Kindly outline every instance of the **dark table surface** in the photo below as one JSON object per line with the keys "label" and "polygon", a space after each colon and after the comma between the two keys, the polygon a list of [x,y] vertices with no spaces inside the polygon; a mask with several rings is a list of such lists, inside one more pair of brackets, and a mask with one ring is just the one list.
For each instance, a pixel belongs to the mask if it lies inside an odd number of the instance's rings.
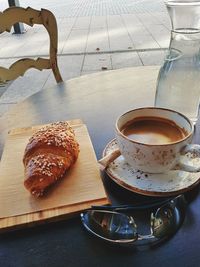
{"label": "dark table surface", "polygon": [[[6,233],[0,235],[0,266],[117,266],[200,266],[200,234],[199,230],[200,224],[200,209],[199,186],[185,194],[189,202],[184,223],[176,235],[162,243],[149,247],[140,247],[136,246],[126,247],[113,246],[91,236],[87,233],[81,224],[79,216],[69,219]],[[87,126],[97,157],[99,159],[106,144],[114,137],[114,126],[116,118],[122,113],[128,110],[143,106],[153,106],[158,67],[137,67],[88,75],[65,82],[36,94],[19,104],[0,119],[0,155],[2,154],[4,142],[9,128],[24,127],[62,120],[81,119]],[[150,200],[154,197],[142,196],[126,190],[114,183],[106,174],[102,173],[104,185],[113,203],[121,204]],[[149,234],[150,224],[150,211],[132,213],[139,225],[139,230]],[[197,124],[195,142],[199,142],[199,128]]]}

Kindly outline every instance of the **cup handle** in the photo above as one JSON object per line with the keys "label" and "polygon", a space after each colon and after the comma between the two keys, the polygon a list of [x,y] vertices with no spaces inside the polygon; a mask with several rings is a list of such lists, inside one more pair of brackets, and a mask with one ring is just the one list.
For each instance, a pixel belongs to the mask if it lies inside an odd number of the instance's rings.
{"label": "cup handle", "polygon": [[[199,158],[200,160],[200,145],[196,144],[189,144],[187,145],[182,149],[180,154],[183,155],[187,155],[185,154],[189,153],[192,155],[189,157],[196,159],[194,158]],[[186,163],[179,162],[178,165],[178,169],[187,171],[188,172],[199,172],[200,170],[200,165],[198,166],[193,166],[189,164],[184,164]]]}

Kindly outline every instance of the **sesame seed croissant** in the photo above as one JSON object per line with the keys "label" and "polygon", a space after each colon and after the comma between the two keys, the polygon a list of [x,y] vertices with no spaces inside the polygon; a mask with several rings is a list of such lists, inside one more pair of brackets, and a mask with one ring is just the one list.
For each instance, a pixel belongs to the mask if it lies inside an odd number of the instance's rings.
{"label": "sesame seed croissant", "polygon": [[79,151],[79,145],[75,138],[74,132],[70,125],[66,122],[56,122],[58,123],[53,123],[40,129],[30,138],[25,150],[24,154],[23,161],[25,168],[25,177],[24,184],[27,190],[31,191],[31,194],[37,197],[42,196],[48,187],[53,184],[58,180],[63,177],[67,170],[74,164],[78,157]]}

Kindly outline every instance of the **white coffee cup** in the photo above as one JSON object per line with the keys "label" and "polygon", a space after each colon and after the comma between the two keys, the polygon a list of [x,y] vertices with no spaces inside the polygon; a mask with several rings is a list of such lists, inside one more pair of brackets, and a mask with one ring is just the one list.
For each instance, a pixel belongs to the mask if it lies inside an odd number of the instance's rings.
{"label": "white coffee cup", "polygon": [[[193,166],[190,162],[185,164],[180,162],[181,155],[184,155],[189,152],[192,153],[192,157],[200,158],[200,145],[194,144],[190,144],[192,140],[194,132],[194,128],[193,124],[187,117],[180,113],[173,110],[166,109],[162,108],[152,107],[146,107],[133,110],[127,112],[122,115],[117,119],[115,128],[117,144],[121,153],[125,159],[134,169],[146,172],[153,173],[161,173],[166,172],[173,169],[177,169],[184,170],[190,172],[195,172],[200,171],[200,166]],[[184,132],[184,136],[174,141],[167,143],[162,143],[156,144],[152,143],[146,143],[136,140],[135,140],[124,134],[124,129],[127,125],[131,125],[134,121],[138,120],[142,121],[144,119],[151,119],[152,122],[155,120],[161,120],[167,123],[171,123],[177,128]],[[152,128],[156,124],[152,123]]]}

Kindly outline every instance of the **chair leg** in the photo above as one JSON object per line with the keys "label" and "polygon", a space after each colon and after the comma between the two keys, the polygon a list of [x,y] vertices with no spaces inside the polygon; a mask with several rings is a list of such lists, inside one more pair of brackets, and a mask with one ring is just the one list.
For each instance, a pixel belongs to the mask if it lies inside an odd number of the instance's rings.
{"label": "chair leg", "polygon": [[63,82],[63,80],[61,76],[60,72],[57,65],[57,62],[54,62],[54,64],[52,64],[52,69],[54,74],[55,80],[56,78],[57,83]]}

